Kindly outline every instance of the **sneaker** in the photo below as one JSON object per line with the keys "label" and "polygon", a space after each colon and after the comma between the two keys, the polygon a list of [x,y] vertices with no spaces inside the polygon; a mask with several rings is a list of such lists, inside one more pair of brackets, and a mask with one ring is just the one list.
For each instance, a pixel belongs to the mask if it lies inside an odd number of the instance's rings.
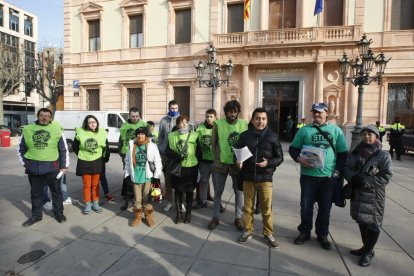
{"label": "sneaker", "polygon": [[93,201],[92,203],[92,207],[91,207],[93,211],[96,211],[94,212],[98,213],[102,212],[102,208],[99,206],[99,202],[97,201]]}
{"label": "sneaker", "polygon": [[63,214],[59,216],[56,216],[55,218],[59,223],[63,223],[66,222],[67,219],[66,218]]}
{"label": "sneaker", "polygon": [[221,203],[220,206],[220,213],[225,213],[225,208]]}
{"label": "sneaker", "polygon": [[107,199],[105,200],[111,201],[115,201],[113,197],[113,196],[108,193],[108,195],[107,193],[104,197]]}
{"label": "sneaker", "polygon": [[46,202],[43,206],[43,208],[45,211],[49,211],[53,210],[53,206],[52,201],[50,201]]}
{"label": "sneaker", "polygon": [[236,218],[234,222],[235,227],[236,225],[237,230],[242,231],[244,230],[244,227],[240,218]]}
{"label": "sneaker", "polygon": [[72,204],[72,200],[69,196],[67,199],[63,201],[63,205],[71,205]]}
{"label": "sneaker", "polygon": [[167,203],[163,209],[163,211],[168,212],[172,207],[172,202],[167,202]]}
{"label": "sneaker", "polygon": [[294,240],[294,243],[297,245],[302,245],[306,242],[310,240],[310,236],[305,234],[306,233],[300,233],[298,237]]}
{"label": "sneaker", "polygon": [[244,232],[243,232],[241,236],[237,239],[237,242],[242,244],[247,242],[247,240],[251,239],[253,236],[253,234],[246,231]]}
{"label": "sneaker", "polygon": [[267,241],[267,242],[269,246],[269,247],[274,248],[279,248],[279,244],[278,243],[273,236],[274,235],[270,235],[268,236],[264,236],[265,241]]}
{"label": "sneaker", "polygon": [[91,212],[91,208],[92,206],[91,202],[87,202],[86,201],[85,206],[83,210],[83,214],[87,215],[88,214]]}
{"label": "sneaker", "polygon": [[213,217],[212,221],[208,224],[208,229],[210,230],[214,230],[219,224],[219,219],[217,217]]}
{"label": "sneaker", "polygon": [[331,245],[326,236],[317,236],[317,240],[320,244],[323,249],[327,250],[331,250]]}

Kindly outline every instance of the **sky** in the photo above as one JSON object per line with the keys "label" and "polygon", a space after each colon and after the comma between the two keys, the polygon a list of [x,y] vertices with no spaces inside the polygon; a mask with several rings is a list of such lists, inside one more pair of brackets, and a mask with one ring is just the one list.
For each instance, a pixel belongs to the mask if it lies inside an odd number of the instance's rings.
{"label": "sky", "polygon": [[64,23],[63,14],[63,4],[64,0],[4,0],[7,2],[25,10],[37,16],[38,20],[38,46],[42,48],[43,47],[63,47],[63,27]]}

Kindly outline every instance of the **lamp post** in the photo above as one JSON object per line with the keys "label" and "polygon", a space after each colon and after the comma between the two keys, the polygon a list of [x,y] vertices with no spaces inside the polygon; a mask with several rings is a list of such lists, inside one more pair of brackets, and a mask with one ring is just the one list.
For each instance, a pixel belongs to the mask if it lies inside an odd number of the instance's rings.
{"label": "lamp post", "polygon": [[[214,108],[216,92],[217,88],[221,86],[224,83],[229,85],[229,79],[231,78],[234,68],[234,66],[231,59],[229,59],[228,64],[220,65],[216,59],[217,55],[217,49],[210,45],[208,49],[205,50],[208,55],[208,60],[204,62],[200,61],[195,67],[197,71],[197,78],[199,82],[199,87],[203,87],[201,86],[204,85],[211,88],[212,94],[212,107]],[[203,79],[204,73],[207,68],[208,74],[208,79]],[[225,78],[223,79],[221,78],[221,74],[224,68],[225,74]]]}
{"label": "lamp post", "polygon": [[[343,84],[347,81],[350,81],[356,88],[358,85],[358,98],[357,107],[356,124],[352,134],[351,150],[353,150],[360,141],[360,131],[362,128],[362,106],[363,102],[364,86],[369,84],[373,81],[377,81],[378,85],[382,85],[382,78],[386,65],[391,58],[386,59],[383,52],[374,57],[374,52],[369,47],[373,40],[368,40],[364,34],[361,40],[357,43],[359,54],[355,60],[349,60],[345,52],[342,58],[337,60],[340,66],[340,72]],[[376,75],[370,76],[374,63],[376,66]],[[351,67],[352,71],[350,76],[348,76],[349,67]]]}

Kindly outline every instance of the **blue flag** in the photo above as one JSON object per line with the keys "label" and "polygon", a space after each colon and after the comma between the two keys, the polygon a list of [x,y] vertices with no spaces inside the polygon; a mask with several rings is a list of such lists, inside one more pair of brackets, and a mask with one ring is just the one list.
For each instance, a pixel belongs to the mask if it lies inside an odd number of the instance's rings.
{"label": "blue flag", "polygon": [[314,15],[316,15],[322,12],[323,8],[323,0],[316,0],[314,12]]}

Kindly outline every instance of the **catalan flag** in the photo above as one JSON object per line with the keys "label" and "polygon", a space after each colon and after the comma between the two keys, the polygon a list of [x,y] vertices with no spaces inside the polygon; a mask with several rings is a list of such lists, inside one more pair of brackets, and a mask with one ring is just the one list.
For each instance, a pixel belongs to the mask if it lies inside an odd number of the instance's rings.
{"label": "catalan flag", "polygon": [[250,19],[250,0],[244,0],[244,20],[247,21]]}

